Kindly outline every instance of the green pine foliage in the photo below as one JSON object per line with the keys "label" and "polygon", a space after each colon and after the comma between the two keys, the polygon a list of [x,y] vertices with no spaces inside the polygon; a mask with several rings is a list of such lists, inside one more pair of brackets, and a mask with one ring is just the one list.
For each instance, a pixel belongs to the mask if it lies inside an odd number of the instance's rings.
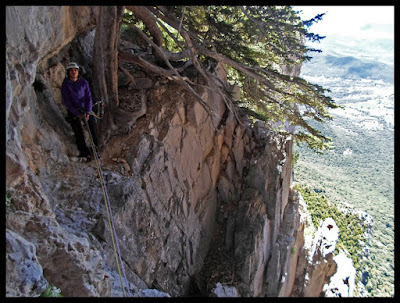
{"label": "green pine foliage", "polygon": [[[203,77],[213,78],[206,67],[221,62],[227,70],[230,83],[240,87],[242,99],[237,104],[256,120],[264,121],[277,131],[289,134],[290,131],[297,142],[305,142],[312,150],[321,151],[331,148],[330,139],[311,125],[310,121],[324,122],[332,118],[328,111],[339,106],[330,97],[325,95],[328,91],[299,77],[286,75],[288,71],[292,70],[305,61],[310,60],[309,52],[321,52],[305,46],[305,40],[318,41],[324,38],[308,31],[312,24],[321,20],[324,13],[306,21],[302,21],[294,10],[289,6],[162,6],[158,7],[147,7],[151,16],[148,21],[156,22],[162,33],[164,40],[163,48],[170,52],[180,52],[186,54],[184,60],[192,60],[195,67]],[[150,34],[143,25],[131,12],[127,11],[124,17],[125,32],[131,26],[137,25],[145,34]],[[288,120],[291,125],[298,127],[296,131],[285,129],[281,125]],[[225,90],[224,95],[230,94]]]}
{"label": "green pine foliage", "polygon": [[5,198],[6,202],[6,206],[9,207],[11,205],[12,201],[12,192],[8,190],[6,192],[6,200]]}
{"label": "green pine foliage", "polygon": [[45,291],[39,296],[41,297],[62,297],[60,289],[52,285],[48,284]]}

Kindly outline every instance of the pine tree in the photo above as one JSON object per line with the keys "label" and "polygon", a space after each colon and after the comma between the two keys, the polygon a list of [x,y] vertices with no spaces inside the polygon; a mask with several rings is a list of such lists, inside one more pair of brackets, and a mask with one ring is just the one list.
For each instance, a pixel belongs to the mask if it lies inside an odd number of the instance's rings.
{"label": "pine tree", "polygon": [[[158,60],[164,62],[164,68],[139,56],[120,50],[119,59],[126,62],[133,62],[150,71],[175,80],[182,84],[186,89],[197,97],[206,110],[212,111],[196,90],[197,84],[188,81],[181,76],[182,71],[173,67],[173,61],[186,61],[185,66],[193,65],[210,88],[221,95],[226,105],[234,114],[237,119],[241,121],[238,108],[256,119],[265,121],[272,127],[279,131],[292,134],[297,142],[306,142],[310,148],[320,152],[328,147],[330,139],[310,125],[311,120],[323,122],[332,118],[328,109],[339,107],[330,97],[326,96],[327,90],[294,75],[291,71],[305,61],[311,60],[307,53],[318,50],[305,47],[305,40],[319,41],[322,37],[307,31],[312,24],[322,19],[323,13],[307,21],[302,21],[291,7],[287,6],[169,6],[145,7],[127,6],[124,18],[125,26],[134,29],[142,39],[151,45]],[[228,80],[240,87],[242,99],[238,102],[232,99],[229,88],[221,82],[208,67],[222,63],[228,72]],[[296,127],[296,132],[291,128],[283,127],[285,122]]]}

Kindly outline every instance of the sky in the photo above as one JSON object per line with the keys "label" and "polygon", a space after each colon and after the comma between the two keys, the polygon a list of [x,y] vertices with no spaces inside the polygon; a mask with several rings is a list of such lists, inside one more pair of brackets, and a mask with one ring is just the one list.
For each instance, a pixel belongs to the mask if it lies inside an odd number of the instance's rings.
{"label": "sky", "polygon": [[310,31],[325,36],[335,34],[352,37],[359,39],[393,38],[394,34],[394,6],[294,6],[294,9],[304,11],[299,15],[303,20],[311,18],[320,13],[326,13],[322,20],[312,26]]}
{"label": "sky", "polygon": [[370,58],[390,65],[394,65],[394,6],[366,6],[292,6],[297,11],[302,11],[299,15],[303,20],[307,20],[316,16],[317,14],[326,13],[321,21],[315,23],[309,28],[309,32],[321,35],[327,37],[319,43],[311,44],[307,42],[312,47],[328,52],[334,52],[345,56],[349,55],[357,57]]}

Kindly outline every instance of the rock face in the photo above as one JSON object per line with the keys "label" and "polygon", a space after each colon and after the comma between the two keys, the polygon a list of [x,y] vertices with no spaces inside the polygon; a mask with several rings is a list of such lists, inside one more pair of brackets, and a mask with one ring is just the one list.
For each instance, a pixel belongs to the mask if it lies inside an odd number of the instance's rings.
{"label": "rock face", "polygon": [[9,274],[8,278],[12,283],[13,287],[9,289],[8,296],[18,297],[23,295],[32,296],[40,295],[46,288],[47,282],[43,276],[43,271],[41,265],[37,262],[36,249],[34,245],[19,235],[7,229],[6,233],[7,273]]}
{"label": "rock face", "polygon": [[[306,229],[305,234],[304,243],[297,266],[296,283],[291,296],[298,296],[315,297],[319,296],[330,297],[352,297],[354,292],[356,271],[350,258],[341,249],[338,255],[334,256],[333,253],[335,250],[339,234],[339,230],[335,222],[332,218],[328,218],[322,221],[317,231],[315,232],[310,218],[303,216]],[[302,207],[306,206],[302,203]]]}
{"label": "rock face", "polygon": [[[217,115],[209,115],[195,98],[172,81],[158,79],[133,66],[125,66],[130,73],[141,80],[128,87],[121,86],[121,98],[133,113],[138,106],[143,111],[129,127],[110,139],[109,143],[103,147],[101,162],[129,287],[134,296],[181,296],[189,294],[196,288],[205,293],[202,274],[210,260],[219,260],[214,252],[229,251],[233,264],[231,284],[221,291],[233,290],[242,296],[283,296],[300,295],[320,295],[323,285],[304,287],[304,273],[311,274],[311,266],[307,266],[304,232],[306,221],[299,209],[303,208],[301,197],[291,190],[292,138],[275,133],[259,122],[252,124],[243,116],[243,124],[238,123],[218,95],[205,88],[197,91]],[[96,7],[6,7],[7,40],[6,45],[6,132],[7,246],[7,271],[6,296],[39,296],[48,283],[60,288],[62,296],[123,296],[117,269],[106,210],[95,163],[77,163],[70,160],[77,152],[69,124],[64,119],[65,113],[59,91],[65,73],[63,65],[70,60],[80,62],[84,76],[91,82],[90,62],[92,53]],[[320,275],[334,274],[333,264]],[[224,239],[218,242],[217,232]]]}
{"label": "rock face", "polygon": [[339,254],[333,258],[337,265],[337,270],[335,274],[331,278],[329,284],[324,285],[325,297],[353,297],[355,285],[356,274],[356,270],[353,265],[352,259],[350,258],[341,250]]}
{"label": "rock face", "polygon": [[332,218],[328,218],[321,222],[314,239],[312,248],[309,252],[308,258],[309,258],[308,264],[306,268],[306,277],[304,287],[304,296],[310,297],[323,295],[322,289],[324,285],[328,283],[331,276],[336,272],[337,264],[334,260],[334,257],[332,253],[335,249],[338,236],[338,227]]}
{"label": "rock face", "polygon": [[221,285],[221,283],[217,283],[215,288],[212,291],[211,297],[240,297],[236,288],[231,286],[229,287]]}

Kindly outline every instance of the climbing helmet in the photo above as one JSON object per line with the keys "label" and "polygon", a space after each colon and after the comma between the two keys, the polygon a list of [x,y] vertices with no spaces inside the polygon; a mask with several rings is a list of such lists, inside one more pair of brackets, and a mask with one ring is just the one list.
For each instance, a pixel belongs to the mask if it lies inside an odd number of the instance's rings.
{"label": "climbing helmet", "polygon": [[79,67],[77,63],[73,62],[69,62],[67,66],[66,70],[68,70],[72,68],[75,68],[79,70]]}

